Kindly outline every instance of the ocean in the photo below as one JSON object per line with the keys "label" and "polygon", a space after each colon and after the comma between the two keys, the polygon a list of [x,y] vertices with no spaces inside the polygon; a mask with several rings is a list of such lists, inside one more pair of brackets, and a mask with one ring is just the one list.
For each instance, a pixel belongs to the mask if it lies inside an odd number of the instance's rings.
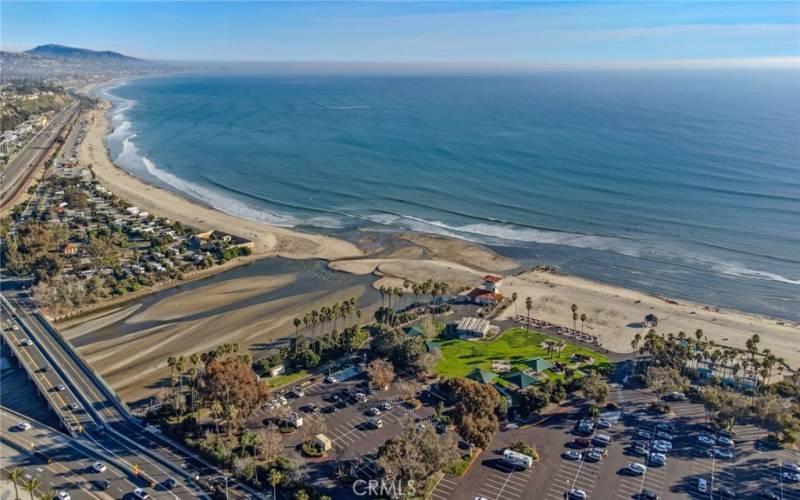
{"label": "ocean", "polygon": [[800,320],[800,81],[796,72],[765,71],[428,74],[330,73],[233,70],[225,73],[194,73],[132,80],[101,91],[115,103],[111,115],[114,130],[106,140],[116,164],[138,176],[235,215],[287,227],[338,235],[360,231],[420,231],[481,242],[528,265],[549,263],[571,274],[662,295]]}

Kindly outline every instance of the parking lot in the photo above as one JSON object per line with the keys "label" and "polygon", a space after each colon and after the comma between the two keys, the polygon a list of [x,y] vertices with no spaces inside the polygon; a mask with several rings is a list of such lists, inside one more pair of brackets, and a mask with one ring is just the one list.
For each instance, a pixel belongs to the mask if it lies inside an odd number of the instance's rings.
{"label": "parking lot", "polygon": [[[479,496],[490,500],[539,498],[563,500],[572,487],[583,490],[588,498],[629,500],[638,498],[643,490],[650,490],[661,499],[720,498],[719,487],[730,488],[738,498],[757,498],[765,487],[777,494],[777,498],[800,500],[800,484],[783,482],[781,464],[786,461],[800,462],[800,454],[790,450],[760,450],[756,440],[766,434],[764,430],[746,425],[736,427],[731,459],[714,456],[715,446],[706,447],[697,442],[706,416],[703,406],[686,400],[671,402],[672,414],[661,416],[647,411],[648,404],[655,402],[655,397],[645,391],[615,388],[608,399],[619,404],[623,411],[621,419],[606,429],[598,429],[593,432],[607,434],[612,438],[605,457],[597,462],[564,458],[566,451],[586,452],[586,448],[576,445],[576,425],[585,414],[585,406],[580,404],[565,408],[542,423],[529,428],[502,430],[463,477],[445,476],[431,496],[437,500],[472,500]],[[537,445],[542,458],[532,469],[512,471],[499,460],[501,450],[518,439]],[[633,446],[636,441],[651,447],[658,438],[655,434],[656,424],[673,424],[671,449],[663,466],[651,463],[647,455],[639,456],[633,453]],[[646,465],[645,473],[635,475],[625,470],[630,462]],[[703,494],[697,490],[699,478],[707,480],[709,491]],[[711,458],[701,455],[703,448],[711,449]]]}

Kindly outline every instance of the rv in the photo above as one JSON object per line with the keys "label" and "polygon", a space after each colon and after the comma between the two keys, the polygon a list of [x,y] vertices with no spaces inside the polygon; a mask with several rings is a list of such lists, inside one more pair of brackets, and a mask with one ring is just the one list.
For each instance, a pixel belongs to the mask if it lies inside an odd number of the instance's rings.
{"label": "rv", "polygon": [[533,464],[533,460],[530,456],[514,451],[510,449],[506,449],[503,453],[503,460],[507,463],[519,467],[526,469],[530,468]]}

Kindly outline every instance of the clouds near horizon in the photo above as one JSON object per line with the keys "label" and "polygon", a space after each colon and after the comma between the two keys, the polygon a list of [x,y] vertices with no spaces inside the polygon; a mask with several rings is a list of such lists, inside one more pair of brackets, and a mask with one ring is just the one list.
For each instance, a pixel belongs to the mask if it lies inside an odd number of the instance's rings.
{"label": "clouds near horizon", "polygon": [[648,65],[673,65],[683,60],[689,67],[703,60],[734,65],[763,63],[797,65],[800,58],[800,3],[754,2],[613,2],[518,3],[450,2],[426,3],[239,2],[1,2],[3,50],[25,50],[39,44],[53,43],[123,52],[138,57],[167,60],[424,62],[538,64],[549,66]]}

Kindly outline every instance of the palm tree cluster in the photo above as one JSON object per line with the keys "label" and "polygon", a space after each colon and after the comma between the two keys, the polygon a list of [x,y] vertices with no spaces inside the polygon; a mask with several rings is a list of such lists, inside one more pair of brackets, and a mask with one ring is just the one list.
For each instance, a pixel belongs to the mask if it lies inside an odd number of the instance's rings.
{"label": "palm tree cluster", "polygon": [[[431,303],[435,303],[438,297],[447,295],[449,288],[447,283],[428,280],[422,283],[415,283],[407,280],[403,282],[403,287],[386,287],[382,286],[378,289],[381,296],[381,307],[386,306],[402,310],[421,305],[426,305]],[[404,300],[402,299],[409,294],[413,297],[413,301]]]}
{"label": "palm tree cluster", "polygon": [[355,325],[362,315],[361,311],[357,306],[357,300],[354,296],[344,301],[335,303],[331,306],[324,306],[319,309],[308,312],[301,318],[293,318],[293,324],[295,327],[295,334],[298,335],[300,326],[303,325],[305,328],[312,327],[312,333],[316,334],[317,325],[320,325],[320,332],[330,327],[339,328],[339,320],[341,320],[341,328]]}

